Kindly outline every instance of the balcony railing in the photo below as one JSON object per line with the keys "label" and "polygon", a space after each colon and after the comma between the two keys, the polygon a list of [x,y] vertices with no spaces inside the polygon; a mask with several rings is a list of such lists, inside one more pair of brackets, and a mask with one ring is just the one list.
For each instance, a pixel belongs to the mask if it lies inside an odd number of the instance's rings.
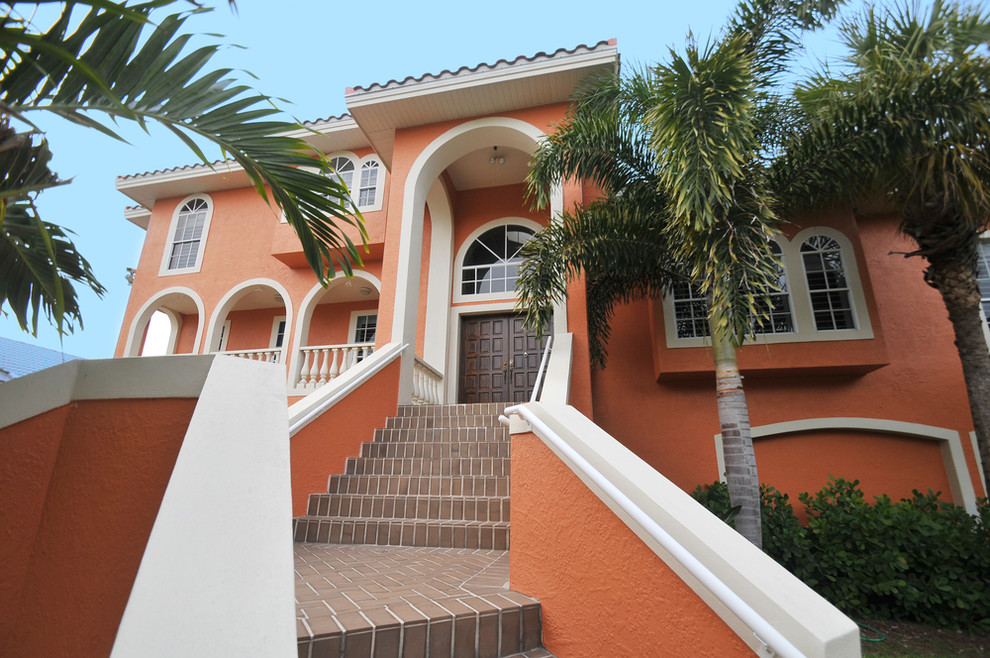
{"label": "balcony railing", "polygon": [[299,371],[294,383],[296,389],[315,389],[331,381],[374,352],[374,343],[355,343],[349,344],[314,346],[308,346],[300,348]]}
{"label": "balcony railing", "polygon": [[439,404],[442,400],[443,375],[416,356],[413,369],[413,382],[412,403],[417,405],[430,404]]}
{"label": "balcony railing", "polygon": [[241,350],[223,351],[221,354],[257,361],[272,363],[282,363],[282,348],[266,348],[264,349]]}

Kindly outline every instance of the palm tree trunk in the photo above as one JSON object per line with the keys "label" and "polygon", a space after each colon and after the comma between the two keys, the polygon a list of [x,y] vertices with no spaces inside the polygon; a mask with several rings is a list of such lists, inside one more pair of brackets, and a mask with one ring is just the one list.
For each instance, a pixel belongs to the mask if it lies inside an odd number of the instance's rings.
{"label": "palm tree trunk", "polygon": [[979,310],[981,297],[971,253],[964,249],[929,256],[928,278],[930,283],[942,296],[954,331],[956,344],[963,370],[980,457],[984,467],[984,493],[990,492],[990,357]]}
{"label": "palm tree trunk", "polygon": [[741,507],[735,522],[736,530],[757,547],[762,549],[762,539],[759,482],[751,432],[748,410],[736,356],[736,351],[724,329],[716,330],[719,314],[715,311],[710,319],[716,374],[717,405],[723,444],[726,480],[732,505]]}

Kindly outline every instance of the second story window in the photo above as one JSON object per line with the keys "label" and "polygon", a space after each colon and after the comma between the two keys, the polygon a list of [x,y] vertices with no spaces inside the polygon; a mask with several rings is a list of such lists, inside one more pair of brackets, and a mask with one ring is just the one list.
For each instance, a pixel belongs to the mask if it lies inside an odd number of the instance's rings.
{"label": "second story window", "polygon": [[823,235],[815,235],[805,240],[800,247],[815,324],[818,331],[829,331],[855,328],[850,292],[842,257],[842,250],[836,239]]}
{"label": "second story window", "polygon": [[185,201],[181,204],[173,218],[169,231],[169,240],[167,244],[161,274],[168,274],[198,271],[202,260],[203,251],[212,213],[212,203],[206,196],[196,196]]}
{"label": "second story window", "polygon": [[345,185],[351,191],[353,191],[353,180],[355,167],[353,161],[345,156],[338,156],[330,159],[330,164],[333,169],[332,176]]}
{"label": "second story window", "polygon": [[361,208],[375,206],[378,201],[378,194],[380,170],[380,164],[374,160],[369,160],[362,165],[358,193],[357,205]]}

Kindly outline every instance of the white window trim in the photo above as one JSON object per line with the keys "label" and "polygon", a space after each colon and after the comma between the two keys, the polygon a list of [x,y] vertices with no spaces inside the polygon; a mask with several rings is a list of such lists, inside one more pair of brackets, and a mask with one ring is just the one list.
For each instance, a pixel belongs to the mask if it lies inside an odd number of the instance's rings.
{"label": "white window trim", "polygon": [[[866,340],[874,338],[867,305],[852,243],[843,233],[829,227],[815,227],[804,228],[789,240],[783,234],[773,237],[782,250],[781,258],[788,281],[794,331],[790,333],[766,334],[757,335],[748,342],[755,344],[798,343],[852,340]],[[855,329],[817,331],[812,311],[811,298],[800,250],[801,244],[812,235],[821,235],[835,239],[840,244],[850,295]],[[672,295],[665,295],[663,302],[664,323],[667,348],[686,348],[711,346],[710,337],[688,338],[677,338]]]}
{"label": "white window trim", "polygon": [[532,220],[519,217],[504,217],[484,224],[471,233],[461,244],[454,259],[453,302],[475,302],[505,300],[515,300],[519,298],[515,290],[503,292],[490,293],[462,294],[463,262],[469,248],[481,235],[490,230],[501,226],[513,224],[531,229],[535,232],[542,230],[543,226]]}
{"label": "white window trim", "polygon": [[352,311],[349,322],[348,334],[348,342],[352,344],[357,343],[356,336],[358,317],[372,315],[376,316],[376,340],[377,338],[377,323],[378,311],[375,309],[365,309],[367,310]]}
{"label": "white window trim", "polygon": [[[351,190],[352,195],[355,204],[361,212],[371,212],[381,210],[383,206],[384,186],[386,175],[385,167],[380,158],[374,154],[369,154],[357,161],[354,174],[353,184]],[[375,194],[375,200],[373,204],[359,205],[357,202],[360,192],[360,185],[362,170],[365,164],[373,160],[378,163],[379,173],[376,183]],[[340,154],[336,154],[332,157],[335,157]]]}
{"label": "white window trim", "polygon": [[[286,345],[288,324],[285,315],[281,315],[273,317],[272,330],[270,336],[270,340],[269,349],[284,349]],[[276,343],[278,335],[278,326],[281,321],[286,323],[282,333],[283,339],[281,348],[276,347]]]}
{"label": "white window trim", "polygon": [[[166,237],[162,260],[160,265],[159,276],[169,276],[182,274],[197,273],[201,270],[204,255],[210,226],[215,207],[213,200],[208,194],[200,193],[185,197],[177,205],[173,213]],[[168,265],[170,258],[180,211],[188,203],[197,198],[206,201],[208,207],[198,248],[195,264],[190,267],[179,269],[169,269]]]}

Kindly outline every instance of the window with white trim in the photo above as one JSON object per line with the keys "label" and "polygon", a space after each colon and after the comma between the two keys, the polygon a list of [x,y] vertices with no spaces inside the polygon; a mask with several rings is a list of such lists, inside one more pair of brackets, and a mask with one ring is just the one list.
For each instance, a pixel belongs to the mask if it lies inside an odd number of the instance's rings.
{"label": "window with white trim", "polygon": [[277,349],[283,346],[286,327],[286,316],[276,316],[273,320],[273,324],[270,341],[269,349]]}
{"label": "window with white trim", "polygon": [[830,331],[856,328],[854,318],[849,287],[842,256],[842,250],[836,239],[823,235],[814,235],[803,242],[800,247],[810,301],[817,331]]}
{"label": "window with white trim", "polygon": [[207,196],[195,196],[181,203],[174,216],[169,231],[169,240],[160,274],[172,274],[198,271],[202,260],[203,249],[212,213],[212,204]]}
{"label": "window with white trim", "polygon": [[[684,281],[677,281],[671,291],[677,338],[703,338],[711,335],[708,320],[709,305],[706,296],[702,295],[699,286],[690,284]],[[755,301],[761,311],[762,323],[753,320],[754,333],[758,335],[790,333],[795,331],[786,271],[782,265],[777,265],[777,270],[779,290],[768,292]],[[770,245],[771,251],[778,259],[782,259],[782,250],[779,244],[771,240]]]}
{"label": "window with white trim", "polygon": [[[803,230],[790,241],[781,236],[771,244],[772,252],[780,258],[779,275],[780,290],[768,293],[756,303],[765,305],[762,327],[754,325],[755,341],[773,343],[868,339],[874,337],[850,241],[835,229],[815,227]],[[667,347],[694,347],[709,344],[708,303],[697,287],[684,282],[675,284],[664,300]],[[990,247],[987,253],[987,286],[990,293]],[[803,275],[791,276],[799,264]]]}
{"label": "window with white trim", "polygon": [[354,321],[354,326],[351,339],[353,343],[375,343],[377,323],[377,313],[360,313],[355,316]]}
{"label": "window with white trim", "polygon": [[531,228],[513,224],[506,224],[486,231],[471,244],[464,257],[461,270],[461,295],[470,295],[497,293],[514,293],[522,259],[519,254],[524,244],[530,240],[535,233]]}
{"label": "window with white trim", "polygon": [[355,166],[353,161],[349,158],[345,156],[336,156],[328,160],[333,170],[331,176],[346,186],[348,190],[352,190]]}
{"label": "window with white trim", "polygon": [[361,169],[357,203],[359,208],[371,207],[376,205],[378,200],[379,184],[379,179],[381,167],[379,163],[375,160],[369,160],[362,165]]}
{"label": "window with white trim", "polygon": [[977,251],[977,281],[980,289],[981,299],[981,306],[985,317],[990,321],[990,241],[981,240],[978,244]]}

